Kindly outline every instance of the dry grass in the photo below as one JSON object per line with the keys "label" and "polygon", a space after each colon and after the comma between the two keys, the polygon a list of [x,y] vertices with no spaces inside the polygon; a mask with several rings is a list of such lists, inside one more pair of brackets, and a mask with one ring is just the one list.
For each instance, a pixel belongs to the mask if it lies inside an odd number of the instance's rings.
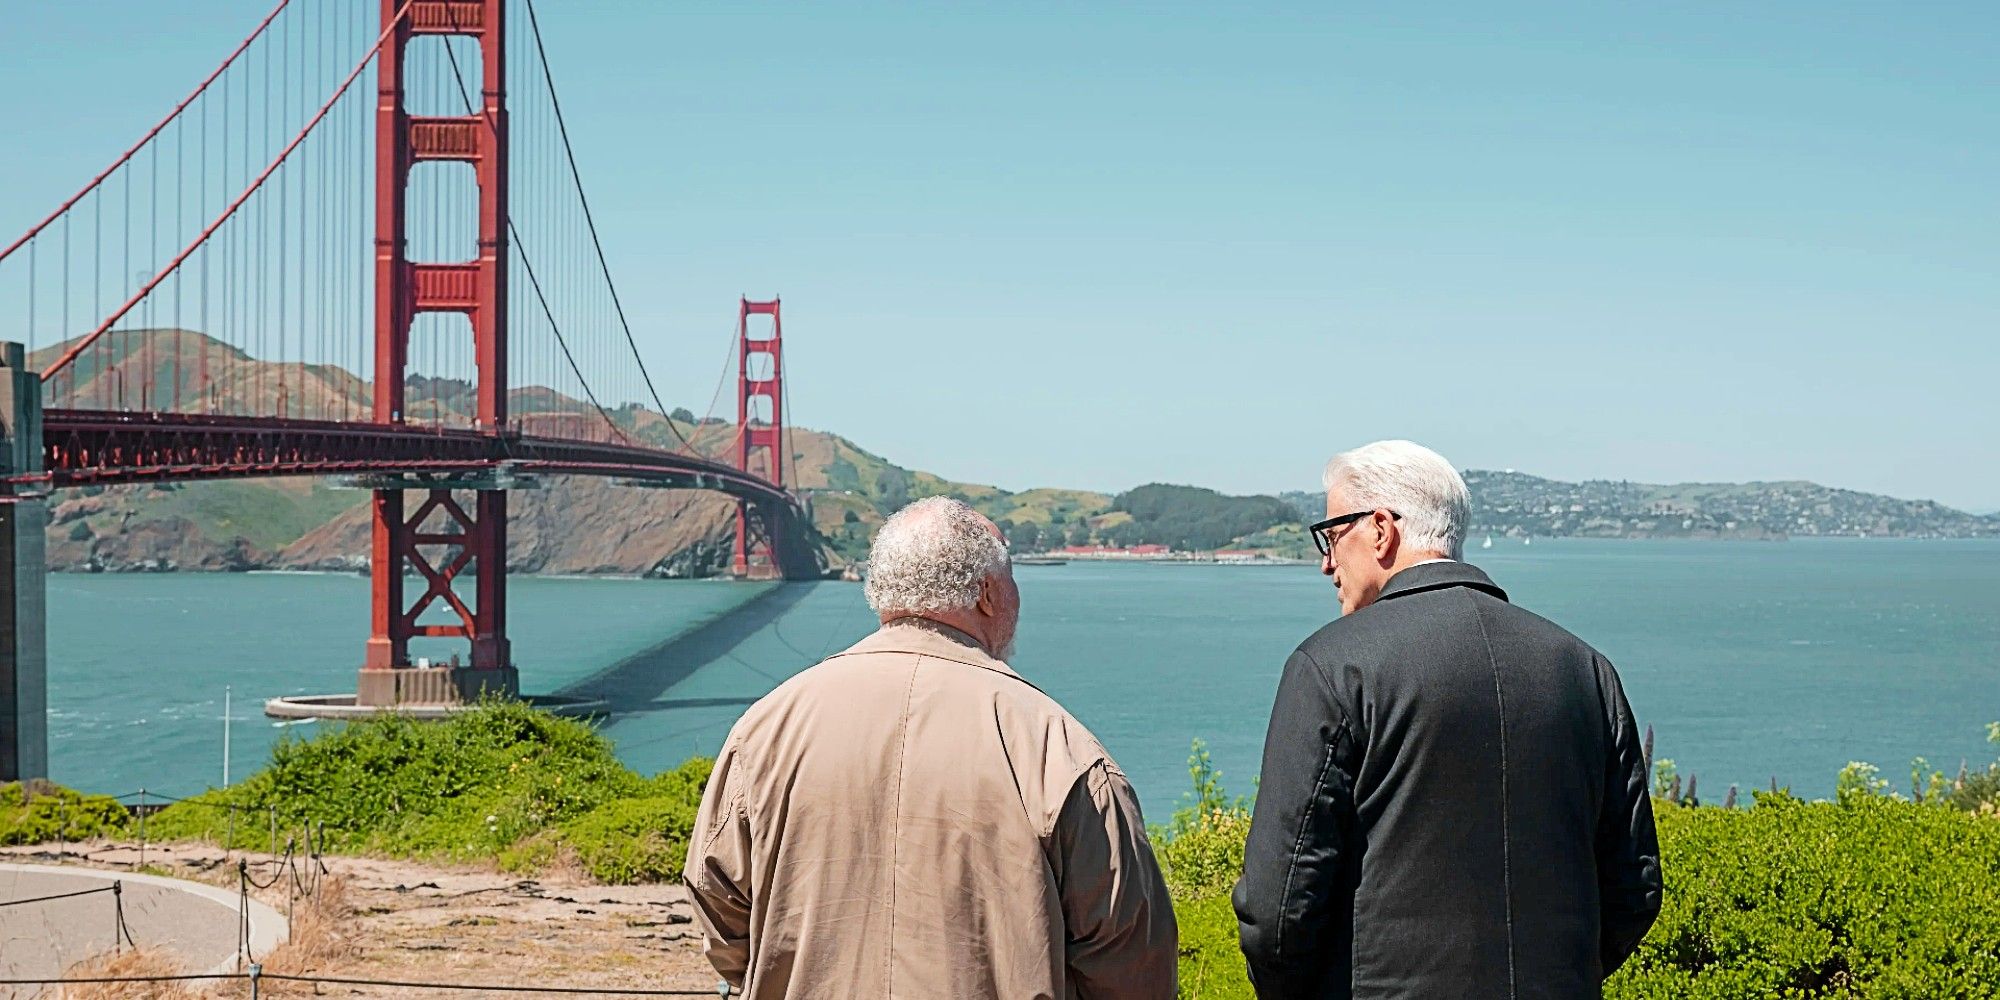
{"label": "dry grass", "polygon": [[[292,908],[289,940],[261,959],[265,971],[293,975],[331,974],[358,955],[351,920],[355,913],[348,901],[349,883],[342,875],[328,875],[321,880],[312,896],[298,899]],[[313,984],[266,980],[262,992],[272,996],[312,996],[317,992]]]}
{"label": "dry grass", "polygon": [[[77,963],[65,970],[64,978],[109,977],[139,977],[183,974],[187,971],[173,956],[155,947],[130,950]],[[202,983],[141,982],[137,983],[108,983],[58,987],[52,995],[59,1000],[197,1000],[208,995]]]}
{"label": "dry grass", "polygon": [[[556,856],[532,878],[497,871],[490,865],[444,865],[358,857],[327,858],[329,873],[315,880],[300,870],[313,895],[292,899],[299,885],[288,875],[254,896],[284,914],[290,906],[292,941],[256,957],[272,973],[454,983],[714,989],[715,975],[700,951],[700,936],[683,889],[669,885],[605,886],[586,878],[574,859]],[[151,845],[146,864],[175,876],[235,890],[237,858],[209,844]],[[333,985],[263,980],[260,995],[298,1000],[314,996],[402,1000],[479,1000],[500,995],[484,991]],[[166,1000],[242,1000],[250,994],[246,981],[200,981],[173,989],[115,993],[69,993],[69,997],[156,997]],[[129,871],[139,857],[135,845],[104,845],[70,862]],[[0,849],[0,859],[33,858],[34,848]],[[249,857],[260,877],[269,877],[268,857]]]}

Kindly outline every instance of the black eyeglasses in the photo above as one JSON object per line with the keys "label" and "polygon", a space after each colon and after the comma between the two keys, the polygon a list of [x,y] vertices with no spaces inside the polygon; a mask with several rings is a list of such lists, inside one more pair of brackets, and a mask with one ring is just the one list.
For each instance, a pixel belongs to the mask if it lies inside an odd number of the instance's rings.
{"label": "black eyeglasses", "polygon": [[[1319,551],[1323,557],[1331,555],[1331,550],[1334,540],[1328,533],[1331,529],[1353,523],[1374,513],[1373,509],[1355,512],[1321,520],[1311,525],[1308,529]],[[1389,511],[1392,520],[1400,520],[1400,513]]]}

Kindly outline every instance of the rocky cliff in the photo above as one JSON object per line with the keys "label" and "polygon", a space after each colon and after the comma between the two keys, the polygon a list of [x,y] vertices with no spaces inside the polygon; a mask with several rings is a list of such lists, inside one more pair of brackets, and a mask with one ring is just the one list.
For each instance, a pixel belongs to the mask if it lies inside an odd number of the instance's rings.
{"label": "rocky cliff", "polygon": [[[709,492],[613,486],[603,479],[562,477],[545,481],[543,489],[514,491],[509,497],[509,569],[515,572],[559,574],[601,574],[670,577],[702,577],[727,572],[733,544],[735,504],[729,497]],[[309,570],[364,570],[369,563],[370,521],[366,506],[356,506],[313,529],[266,560],[274,568]]]}

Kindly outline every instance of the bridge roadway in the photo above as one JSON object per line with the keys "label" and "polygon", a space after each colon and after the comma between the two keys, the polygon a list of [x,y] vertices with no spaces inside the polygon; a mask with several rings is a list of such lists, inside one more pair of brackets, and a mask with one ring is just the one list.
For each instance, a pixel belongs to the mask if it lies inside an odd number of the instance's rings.
{"label": "bridge roadway", "polygon": [[796,509],[797,500],[781,487],[722,462],[635,444],[409,425],[189,414],[50,409],[43,413],[43,471],[12,476],[15,486],[48,489],[93,485],[296,476],[432,475],[455,477],[516,474],[609,476],[663,486],[714,490],[756,502]]}

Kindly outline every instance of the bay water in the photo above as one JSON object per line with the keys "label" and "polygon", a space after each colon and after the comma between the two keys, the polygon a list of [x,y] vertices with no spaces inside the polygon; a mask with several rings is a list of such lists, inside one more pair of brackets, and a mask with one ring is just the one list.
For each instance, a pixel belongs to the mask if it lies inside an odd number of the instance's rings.
{"label": "bay water", "polygon": [[[1703,800],[1719,801],[1730,783],[1758,789],[1775,780],[1806,796],[1828,796],[1844,763],[1869,760],[1902,787],[1917,755],[1948,773],[1994,759],[1985,724],[2000,719],[2000,541],[1802,540],[1780,543],[1556,540],[1469,551],[1516,602],[1576,632],[1616,662],[1639,720],[1657,731],[1656,755],[1699,777]],[[94,792],[186,794],[222,782],[224,687],[232,692],[230,778],[239,780],[266,761],[273,741],[329,724],[277,725],[261,715],[264,698],[351,690],[368,625],[368,582],[359,576],[295,574],[57,575],[49,581],[50,747],[53,778]],[[1025,608],[1015,666],[1090,726],[1131,776],[1150,819],[1164,821],[1188,787],[1185,764],[1191,739],[1205,740],[1231,793],[1250,793],[1277,678],[1288,651],[1338,611],[1333,586],[1312,567],[1077,562],[1017,569]],[[599,724],[631,767],[650,773],[715,750],[742,709],[790,675],[863,636],[874,626],[857,585],[527,578],[510,580],[510,625],[524,690],[605,695],[613,709]]]}

